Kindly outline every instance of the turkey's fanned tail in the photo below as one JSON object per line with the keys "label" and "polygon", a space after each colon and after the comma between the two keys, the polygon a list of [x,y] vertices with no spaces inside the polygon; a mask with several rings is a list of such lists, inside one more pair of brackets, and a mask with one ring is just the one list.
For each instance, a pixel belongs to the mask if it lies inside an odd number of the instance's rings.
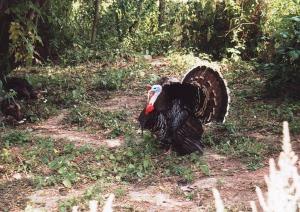
{"label": "turkey's fanned tail", "polygon": [[217,67],[210,67],[207,65],[200,65],[193,68],[187,72],[181,83],[189,83],[194,85],[200,88],[196,98],[195,116],[204,124],[213,121],[220,122],[224,122],[228,111],[230,99],[229,98],[229,91],[226,83]]}

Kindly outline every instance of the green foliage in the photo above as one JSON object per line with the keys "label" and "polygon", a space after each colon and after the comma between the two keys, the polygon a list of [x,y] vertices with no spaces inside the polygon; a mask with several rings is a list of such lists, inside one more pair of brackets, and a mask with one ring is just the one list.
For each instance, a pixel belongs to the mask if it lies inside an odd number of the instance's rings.
{"label": "green foliage", "polygon": [[[128,182],[144,179],[156,175],[164,175],[168,176],[173,175],[180,177],[181,181],[188,182],[193,181],[195,171],[209,174],[209,170],[206,164],[201,160],[200,155],[194,154],[184,157],[178,157],[174,155],[166,156],[162,155],[158,148],[157,142],[150,136],[146,134],[143,140],[136,143],[137,137],[130,135],[126,136],[126,145],[118,149],[108,149],[104,147],[93,148],[85,147],[75,147],[74,144],[37,137],[33,137],[29,134],[23,134],[18,131],[5,135],[4,140],[10,143],[6,148],[1,151],[1,156],[2,162],[6,165],[10,164],[8,172],[14,172],[17,170],[21,172],[31,173],[35,176],[34,181],[36,186],[48,186],[61,184],[68,188],[72,187],[76,183],[82,181],[104,179],[106,183],[123,181]],[[17,143],[23,145],[23,149],[16,155],[12,154],[11,145]],[[123,195],[124,191],[120,190],[115,192],[119,195]],[[29,141],[34,143],[34,145],[28,144]],[[93,197],[93,194],[88,195]],[[22,159],[16,160],[18,158]]]}
{"label": "green foliage", "polygon": [[7,147],[14,145],[20,145],[26,143],[31,142],[31,137],[27,132],[17,131],[13,131],[9,133],[4,135],[1,139],[1,140],[3,143],[1,146],[4,144],[5,144],[6,148]]}
{"label": "green foliage", "polygon": [[[79,180],[78,175],[78,170],[76,165],[73,161],[76,155],[80,154],[80,150],[76,149],[75,148],[74,144],[68,144],[64,147],[56,145],[53,140],[49,139],[38,138],[36,141],[36,145],[28,151],[24,152],[23,155],[25,157],[25,161],[30,171],[37,174],[35,178],[36,185],[39,187],[44,186],[54,185],[60,183],[64,185],[65,187],[70,188],[73,184]],[[43,169],[40,171],[38,170]]]}
{"label": "green foliage", "polygon": [[300,98],[299,94],[300,90],[299,86],[300,74],[299,70],[300,66],[300,29],[300,16],[294,16],[289,18],[290,24],[294,28],[292,32],[285,31],[280,33],[280,37],[278,40],[278,46],[276,49],[275,57],[273,63],[265,65],[264,68],[269,76],[269,79],[267,83],[267,88],[269,92],[272,96],[285,95]]}
{"label": "green foliage", "polygon": [[28,79],[34,87],[38,87],[39,89],[47,91],[44,95],[46,102],[44,102],[46,106],[49,106],[49,110],[53,110],[50,108],[56,106],[62,106],[78,104],[82,101],[86,100],[87,97],[86,90],[88,87],[90,78],[85,78],[84,72],[82,76],[79,74],[81,70],[74,70],[68,66],[67,68],[63,68],[58,70],[54,70],[50,68],[43,69],[43,73],[37,75],[29,76]]}
{"label": "green foliage", "polygon": [[[9,31],[8,29],[9,35],[9,55],[13,58],[15,63],[19,63],[31,64],[32,61],[37,53],[35,50],[35,45],[43,43],[42,42],[41,38],[38,34],[37,26],[33,19],[33,13],[37,19],[40,17],[40,10],[37,5],[36,5],[31,1],[24,1],[10,4],[7,13],[7,15],[15,18],[9,24]],[[32,20],[28,18],[28,14],[32,14]]]}
{"label": "green foliage", "polygon": [[141,82],[148,83],[156,81],[158,79],[157,75],[153,74],[154,73],[148,74],[148,78],[145,78],[146,73],[145,72],[149,66],[149,65],[142,63],[144,62],[138,61],[133,64],[126,64],[126,61],[121,60],[121,64],[122,65],[126,67],[116,67],[106,68],[99,73],[96,74],[93,80],[93,86],[100,90],[109,90],[107,91],[122,90],[127,89],[133,87],[135,87],[134,81],[137,83]]}
{"label": "green foliage", "polygon": [[204,137],[204,141],[207,145],[211,146],[218,151],[218,152],[228,156],[229,155],[232,157],[240,158],[241,161],[247,164],[247,167],[251,170],[255,170],[263,166],[263,159],[266,154],[275,150],[275,147],[270,145],[271,144],[260,142],[262,141],[257,140],[253,137],[245,136],[244,137],[239,128],[238,130],[234,123],[228,122],[222,129],[223,132],[225,130],[226,134],[223,133],[222,140],[219,139],[220,134],[214,135],[209,133]]}
{"label": "green foliage", "polygon": [[[94,1],[62,1],[54,0],[47,1],[41,9],[30,1],[10,5],[9,12],[15,16],[10,25],[11,49],[17,60],[24,61],[32,58],[34,54],[40,54],[40,58],[44,59],[48,57],[53,60],[59,59],[65,64],[74,64],[93,60],[105,60],[109,58],[113,58],[121,52],[137,52],[154,55],[166,53],[171,50],[190,49],[197,53],[204,52],[212,55],[216,58],[228,57],[236,60],[240,58],[249,59],[256,55],[256,47],[261,54],[267,54],[264,41],[258,45],[260,38],[266,39],[275,38],[275,46],[281,52],[279,45],[285,46],[288,52],[284,53],[286,57],[297,62],[298,52],[291,41],[287,46],[284,40],[293,40],[297,34],[291,22],[297,22],[299,14],[299,5],[296,0],[267,2],[251,0],[243,1],[228,0],[224,1],[210,1],[206,0],[196,1],[166,1],[163,23],[159,26],[158,20],[159,12],[157,1],[149,0],[136,2],[132,0],[126,1],[121,0],[102,2],[98,11],[100,18],[96,26],[98,28],[95,43],[90,43],[91,28],[93,24]],[[28,10],[33,10],[36,15],[36,23],[27,18]],[[39,45],[43,40],[44,46]],[[107,78],[104,82],[111,80]]]}
{"label": "green foliage", "polygon": [[130,133],[132,130],[132,126],[127,123],[128,114],[124,111],[118,111],[114,112],[106,111],[102,111],[98,108],[88,105],[81,105],[81,106],[73,108],[69,115],[65,118],[65,122],[81,127],[92,128],[96,130],[99,129],[109,130],[107,137],[113,138],[119,136],[123,134]]}
{"label": "green foliage", "polygon": [[266,87],[270,95],[276,97],[284,95],[285,96],[295,97],[299,98],[300,89],[299,85],[300,75],[299,69],[300,59],[300,5],[298,0],[290,0],[288,1],[273,1],[269,3],[267,13],[265,14],[266,18],[264,26],[265,34],[269,36],[262,48],[265,48],[268,53],[273,58],[268,58],[269,63],[266,64],[262,67],[267,75],[268,79]]}
{"label": "green foliage", "polygon": [[101,89],[110,90],[118,90],[123,86],[124,80],[127,74],[128,74],[124,69],[120,69],[118,70],[111,70],[104,73],[100,76],[98,78],[97,82],[95,83],[97,87],[97,88]]}
{"label": "green foliage", "polygon": [[4,90],[2,81],[0,79],[0,95],[1,97],[5,95],[5,91]]}
{"label": "green foliage", "polygon": [[[190,48],[197,52],[203,52],[211,54],[218,58],[226,54],[231,57],[251,54],[252,50],[244,48],[256,46],[259,27],[251,27],[259,25],[262,3],[252,0],[242,2],[229,0],[220,2],[204,0],[200,1],[166,1],[165,14],[162,25],[158,24],[159,9],[156,1],[151,0],[141,1],[124,1],[120,0],[109,2],[101,2],[99,14],[100,18],[96,25],[98,29],[95,43],[89,43],[94,11],[93,1],[63,1],[53,0],[46,3],[39,13],[42,18],[38,22],[35,34],[39,34],[46,45],[38,48],[43,59],[49,55],[51,60],[59,57],[64,64],[73,64],[89,60],[103,60],[106,56],[105,52],[132,51],[155,55],[165,53],[172,49]],[[18,8],[24,8],[23,4],[17,4]],[[34,44],[33,41],[28,43]]]}
{"label": "green foliage", "polygon": [[104,202],[103,193],[102,193],[104,188],[109,186],[109,184],[103,185],[105,184],[101,181],[98,181],[95,185],[88,187],[85,191],[82,196],[75,197],[65,200],[59,202],[59,211],[64,212],[72,210],[73,206],[78,206],[82,209],[87,210],[89,209],[88,205],[85,203],[91,200],[96,200],[101,203]]}

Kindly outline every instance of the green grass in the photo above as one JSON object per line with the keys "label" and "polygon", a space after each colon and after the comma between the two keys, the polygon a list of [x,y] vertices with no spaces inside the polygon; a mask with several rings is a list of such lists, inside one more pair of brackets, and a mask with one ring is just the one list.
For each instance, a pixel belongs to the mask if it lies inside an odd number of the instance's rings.
{"label": "green grass", "polygon": [[6,146],[4,147],[8,148],[15,145],[21,145],[25,144],[29,142],[31,142],[31,136],[28,132],[24,131],[12,131],[10,132],[9,132],[2,137],[0,146]]}
{"label": "green grass", "polygon": [[102,130],[109,131],[106,133],[106,137],[113,138],[117,137],[121,135],[131,134],[133,132],[134,128],[131,123],[130,124],[128,120],[129,116],[129,113],[125,111],[117,111],[113,112],[107,111],[103,111],[99,108],[91,104],[82,104],[73,108],[64,120],[64,123],[73,125],[83,129],[94,131]]}
{"label": "green grass", "polygon": [[[135,137],[128,137],[126,146],[118,149],[108,149],[104,147],[95,148],[91,148],[87,146],[79,147],[75,147],[73,143],[69,143],[65,141],[55,141],[51,139],[36,137],[30,134],[24,134],[18,131],[15,131],[4,135],[1,139],[7,147],[2,149],[1,154],[1,164],[7,168],[7,174],[9,175],[17,171],[33,174],[36,187],[51,186],[61,184],[68,188],[72,187],[75,183],[93,181],[105,178],[107,182],[132,182],[143,179],[150,178],[153,176],[168,176],[172,175],[179,176],[183,180],[189,182],[193,181],[194,171],[208,173],[206,166],[199,155],[194,154],[184,157],[178,157],[172,154],[166,158],[158,148],[157,143],[152,137],[146,134],[144,138],[138,143],[133,142],[139,138]],[[20,150],[19,154],[14,154],[13,150],[16,145]]]}

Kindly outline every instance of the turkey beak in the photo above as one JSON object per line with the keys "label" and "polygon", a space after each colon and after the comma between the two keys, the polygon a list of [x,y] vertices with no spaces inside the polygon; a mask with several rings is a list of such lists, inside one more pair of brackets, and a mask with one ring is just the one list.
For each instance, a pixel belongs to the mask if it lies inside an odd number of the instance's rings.
{"label": "turkey beak", "polygon": [[146,87],[148,91],[151,90],[152,86],[149,84],[147,84]]}

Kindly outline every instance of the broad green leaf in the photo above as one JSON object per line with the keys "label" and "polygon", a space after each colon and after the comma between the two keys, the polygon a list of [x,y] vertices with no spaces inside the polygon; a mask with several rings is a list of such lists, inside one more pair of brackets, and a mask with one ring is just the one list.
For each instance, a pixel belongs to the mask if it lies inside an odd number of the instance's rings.
{"label": "broad green leaf", "polygon": [[68,179],[64,179],[63,182],[62,182],[65,187],[70,188],[72,187],[72,184],[70,180]]}

